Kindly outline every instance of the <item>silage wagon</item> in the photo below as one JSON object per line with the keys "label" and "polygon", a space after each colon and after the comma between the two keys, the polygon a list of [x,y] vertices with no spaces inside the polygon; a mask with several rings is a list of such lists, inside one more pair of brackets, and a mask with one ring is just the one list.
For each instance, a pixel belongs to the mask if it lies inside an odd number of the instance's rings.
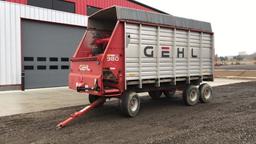
{"label": "silage wagon", "polygon": [[151,99],[159,99],[163,93],[167,97],[172,97],[177,89],[183,91],[183,99],[186,105],[192,106],[196,104],[200,101],[206,103],[210,101],[212,97],[212,90],[210,86],[202,81],[213,81],[214,63],[214,37],[210,23],[167,15],[114,6],[100,11],[89,17],[87,30],[80,43],[71,61],[71,68],[69,78],[69,88],[81,93],[89,94],[89,100],[91,104],[80,111],[73,114],[66,120],[58,124],[58,127],[64,127],[75,118],[104,103],[107,98],[118,98],[120,101],[120,107],[123,113],[129,117],[133,117],[137,115],[140,109],[140,98],[136,93],[143,92],[148,92]]}

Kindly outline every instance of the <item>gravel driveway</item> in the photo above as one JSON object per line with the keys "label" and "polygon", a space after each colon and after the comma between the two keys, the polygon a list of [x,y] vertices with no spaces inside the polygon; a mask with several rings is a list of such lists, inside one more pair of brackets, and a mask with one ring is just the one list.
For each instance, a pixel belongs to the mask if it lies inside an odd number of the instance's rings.
{"label": "gravel driveway", "polygon": [[82,107],[72,107],[48,111],[40,112],[4,117],[0,117],[0,144],[8,143],[13,144],[26,144],[30,143],[37,144],[63,144],[84,143],[82,144],[105,143],[117,144],[128,143],[132,144],[139,143],[151,143],[158,144],[183,143],[187,144],[196,143],[194,144],[203,143],[239,143],[256,143],[256,82],[243,83],[216,87],[213,88],[214,94],[213,102],[208,104],[200,104],[190,107],[184,105],[180,94],[173,98],[169,99],[163,98],[164,99],[154,101],[147,97],[142,98],[142,108],[139,115],[134,118],[125,118],[120,114],[117,101],[113,101],[106,103],[104,107],[99,108],[91,112],[87,115],[75,121],[65,128],[60,130],[55,130],[55,125],[73,112],[80,109]]}

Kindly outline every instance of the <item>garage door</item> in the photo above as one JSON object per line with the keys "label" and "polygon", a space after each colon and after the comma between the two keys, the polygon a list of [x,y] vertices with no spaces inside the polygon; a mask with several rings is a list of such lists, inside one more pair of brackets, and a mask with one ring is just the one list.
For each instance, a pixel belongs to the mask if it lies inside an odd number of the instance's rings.
{"label": "garage door", "polygon": [[38,22],[34,21],[22,20],[22,47],[23,63],[23,67],[25,74],[25,89],[33,88],[54,87],[62,86],[66,86],[68,82],[69,64],[69,59],[73,54],[82,37],[83,33],[85,32],[85,28],[65,25],[48,23]]}

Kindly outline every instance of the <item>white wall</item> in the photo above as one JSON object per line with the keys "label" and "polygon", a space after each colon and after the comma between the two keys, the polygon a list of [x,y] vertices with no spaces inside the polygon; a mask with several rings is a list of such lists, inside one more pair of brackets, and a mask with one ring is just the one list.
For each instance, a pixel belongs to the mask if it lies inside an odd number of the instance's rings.
{"label": "white wall", "polygon": [[21,56],[21,18],[31,19],[35,20],[51,22],[71,25],[82,26],[87,26],[87,16],[83,16],[81,15],[64,12],[48,9],[31,6],[26,5],[0,1],[0,85],[12,85],[21,84],[21,73],[22,69],[21,64],[22,57]]}

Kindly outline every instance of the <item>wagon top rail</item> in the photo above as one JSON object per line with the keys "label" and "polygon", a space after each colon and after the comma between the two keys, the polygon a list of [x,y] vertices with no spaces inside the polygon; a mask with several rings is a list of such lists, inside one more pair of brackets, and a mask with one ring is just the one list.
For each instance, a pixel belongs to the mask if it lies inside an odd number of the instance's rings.
{"label": "wagon top rail", "polygon": [[169,26],[182,29],[186,29],[200,31],[209,33],[213,33],[212,32],[211,24],[209,22],[205,22],[196,20],[178,17],[166,14],[164,14],[149,12],[128,8],[118,6],[114,6],[109,8],[101,10],[98,12],[89,17],[89,22],[90,24],[90,20],[99,19],[104,20],[117,20],[134,21],[142,23],[147,23],[163,25]]}

